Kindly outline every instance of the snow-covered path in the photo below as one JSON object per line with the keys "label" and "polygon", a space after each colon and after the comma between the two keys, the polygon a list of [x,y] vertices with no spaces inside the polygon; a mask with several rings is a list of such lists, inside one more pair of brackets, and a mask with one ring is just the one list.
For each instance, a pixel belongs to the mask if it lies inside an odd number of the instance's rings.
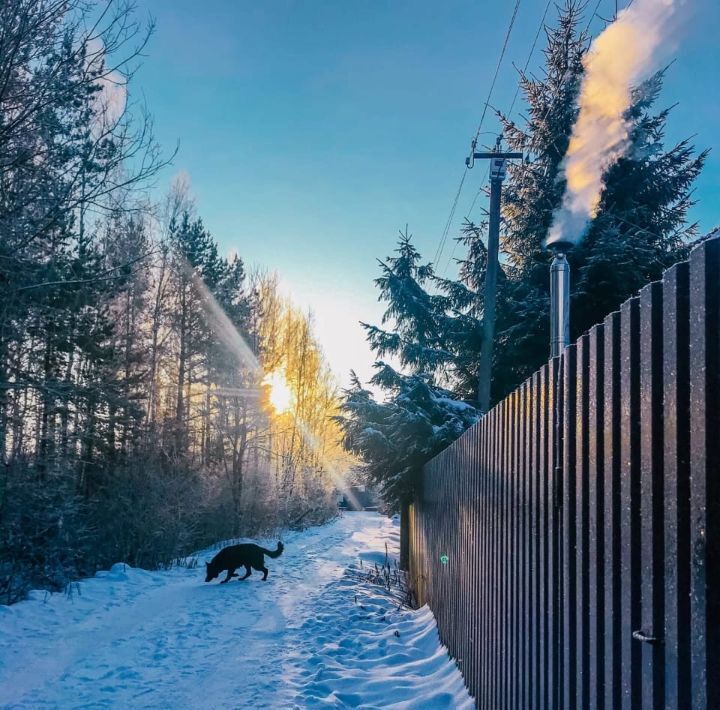
{"label": "snow-covered path", "polygon": [[429,610],[399,611],[384,591],[349,577],[345,570],[362,558],[372,562],[384,553],[384,542],[397,547],[397,525],[375,513],[350,513],[326,526],[287,536],[284,556],[269,562],[270,576],[264,584],[259,573],[242,582],[203,584],[204,570],[175,569],[165,572],[148,572],[119,565],[81,583],[75,596],[35,594],[33,599],[8,607],[0,606],[0,706],[29,708],[68,707],[156,707],[201,708],[212,706],[260,708],[325,707],[472,707],[459,674],[438,641],[434,620]]}

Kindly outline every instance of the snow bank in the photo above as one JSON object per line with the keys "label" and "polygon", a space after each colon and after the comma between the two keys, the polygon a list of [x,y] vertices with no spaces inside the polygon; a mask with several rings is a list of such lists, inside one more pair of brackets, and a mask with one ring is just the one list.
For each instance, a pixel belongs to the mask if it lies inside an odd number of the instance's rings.
{"label": "snow bank", "polygon": [[322,707],[472,708],[459,671],[440,644],[431,611],[399,609],[397,599],[385,589],[358,578],[362,559],[363,570],[385,560],[385,542],[392,557],[397,557],[399,530],[397,523],[374,513],[349,513],[329,525],[285,536],[285,554],[267,563],[271,574],[265,584],[257,573],[244,582],[204,585],[204,570],[179,568],[152,573],[119,564],[73,586],[72,595],[38,593],[11,607],[0,606],[0,707],[36,708],[41,707],[205,707],[212,706],[285,708]]}
{"label": "snow bank", "polygon": [[297,695],[293,698],[295,705],[303,707],[441,708],[474,708],[459,671],[449,658],[446,649],[440,645],[434,616],[427,606],[419,610],[400,608],[397,595],[383,587],[364,580],[368,566],[381,565],[386,561],[386,545],[392,567],[397,561],[399,546],[399,520],[395,518],[381,526],[364,528],[351,536],[363,549],[359,555],[364,567],[352,564],[341,581],[327,587],[318,600],[317,610],[302,624],[300,637],[308,641],[292,653],[291,658],[300,681],[296,683]]}

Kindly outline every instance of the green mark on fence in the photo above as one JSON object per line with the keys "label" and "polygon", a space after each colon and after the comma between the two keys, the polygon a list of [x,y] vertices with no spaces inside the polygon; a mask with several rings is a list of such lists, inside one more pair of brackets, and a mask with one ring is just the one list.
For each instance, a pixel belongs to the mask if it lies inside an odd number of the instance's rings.
{"label": "green mark on fence", "polygon": [[440,556],[440,560],[443,565],[445,565],[448,563],[449,559],[449,557],[445,554],[444,554]]}

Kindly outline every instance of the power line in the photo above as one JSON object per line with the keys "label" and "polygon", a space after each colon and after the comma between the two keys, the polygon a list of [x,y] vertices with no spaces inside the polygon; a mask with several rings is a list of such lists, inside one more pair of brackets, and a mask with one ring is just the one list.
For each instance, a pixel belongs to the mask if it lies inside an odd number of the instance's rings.
{"label": "power line", "polygon": [[462,174],[460,182],[447,220],[433,260],[433,263],[437,264],[442,253],[447,236],[449,232],[452,221],[453,220],[459,198],[467,175],[467,169],[466,167]]}
{"label": "power line", "polygon": [[[546,17],[553,0],[548,0],[532,45],[522,72],[523,76],[526,74],[532,57],[545,22]],[[511,115],[518,96],[520,91],[521,85],[520,81],[518,81],[517,88],[507,115]]]}
{"label": "power line", "polygon": [[[526,74],[528,68],[544,25],[546,17],[553,0],[547,2],[530,50],[523,69],[523,74]],[[473,210],[489,174],[489,165],[488,165],[479,187],[466,214],[469,217]],[[518,96],[520,91],[520,82],[518,82],[515,93],[509,109],[506,115],[511,115]],[[446,264],[443,274],[446,274],[452,260],[457,247],[457,241]]]}
{"label": "power line", "polygon": [[[516,0],[514,8],[495,70],[493,78],[478,126],[476,133],[472,142],[472,150],[474,150],[475,145],[480,134],[487,111],[505,54],[518,12],[519,6],[521,0]],[[459,185],[435,255],[434,263],[437,263],[441,256],[451,227],[459,199],[466,177],[468,168],[466,166],[461,177]]]}
{"label": "power line", "polygon": [[485,116],[488,108],[499,72],[508,44],[511,33],[513,28],[520,4],[520,0],[516,0],[513,12],[498,61],[493,79],[489,90],[488,97],[485,103],[479,124],[473,142],[476,143],[481,131]]}
{"label": "power line", "polygon": [[[553,0],[548,0],[542,16],[530,50],[523,69],[522,74],[526,74],[545,22],[546,17]],[[468,210],[467,215],[469,216],[474,208],[476,202],[482,191],[482,186],[487,178],[489,167],[488,167],[478,190]],[[509,109],[506,115],[510,116],[513,110],[520,91],[521,85],[520,81],[518,81],[515,93]]]}
{"label": "power line", "polygon": [[489,166],[488,166],[481,181],[480,186],[474,197],[472,202],[466,214],[469,217],[473,210],[477,200],[481,193],[484,185],[489,173]]}
{"label": "power line", "polygon": [[[477,199],[482,191],[482,187],[485,183],[489,174],[490,167],[488,162],[487,168],[481,181],[481,186],[477,192],[474,198],[470,208],[466,214],[467,217],[471,213]],[[443,271],[443,276],[445,276],[451,264],[458,246],[458,242],[455,241],[451,252],[446,263],[445,267]]]}
{"label": "power line", "polygon": [[[502,60],[504,55],[516,16],[520,0],[517,0],[493,80],[473,144],[473,150],[482,126]],[[464,172],[439,244],[434,261],[436,265],[442,254],[457,206],[467,172],[467,167]],[[548,0],[523,71],[526,72],[537,44],[540,35],[552,0]],[[569,65],[564,70],[559,82],[540,123],[545,123],[552,108],[552,102],[557,97],[569,75]],[[585,28],[584,33],[588,32],[593,21],[596,16],[602,0],[597,0],[596,4]],[[483,179],[481,185],[474,197],[467,215],[471,213],[480,194],[487,175]],[[508,115],[511,114],[520,91],[520,83],[519,81]],[[447,263],[444,273],[446,273],[454,254],[455,248]],[[626,8],[630,7],[635,0],[630,0]]]}

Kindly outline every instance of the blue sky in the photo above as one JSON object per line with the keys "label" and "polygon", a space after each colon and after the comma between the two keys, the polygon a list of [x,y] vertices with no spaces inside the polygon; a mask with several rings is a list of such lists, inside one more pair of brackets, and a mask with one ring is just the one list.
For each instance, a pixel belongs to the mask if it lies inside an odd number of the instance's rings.
{"label": "blue sky", "polygon": [[[138,0],[139,11],[154,16],[158,28],[131,91],[144,97],[155,118],[156,137],[169,149],[179,140],[181,148],[173,166],[162,175],[159,189],[166,189],[176,171],[188,172],[200,215],[225,252],[236,250],[246,262],[277,271],[285,289],[300,306],[314,310],[317,334],[334,369],[345,384],[351,366],[364,378],[370,377],[372,358],[357,320],[378,321],[382,311],[371,280],[378,275],[377,259],[391,253],[398,232],[406,223],[427,260],[435,254],[489,86],[514,3],[510,0],[441,2],[393,0],[265,0],[253,2],[223,0]],[[716,30],[720,25],[720,4],[713,0],[685,0],[682,25],[668,51],[677,60],[670,70],[661,104],[679,104],[671,116],[668,141],[692,135],[700,148],[718,144],[720,104],[717,88],[718,54]],[[511,64],[524,65],[547,0],[522,0],[492,103],[506,111],[513,99],[517,75]],[[720,153],[714,151],[697,186],[694,216],[706,230],[720,223]],[[477,167],[466,181],[451,236],[456,233],[484,174]],[[599,14],[608,17],[614,12],[615,0],[601,0]],[[495,119],[489,113],[483,130],[497,130]],[[530,66],[537,67],[542,57],[539,45]],[[452,246],[439,262],[443,272]],[[591,27],[598,31],[603,25],[597,17]]]}

